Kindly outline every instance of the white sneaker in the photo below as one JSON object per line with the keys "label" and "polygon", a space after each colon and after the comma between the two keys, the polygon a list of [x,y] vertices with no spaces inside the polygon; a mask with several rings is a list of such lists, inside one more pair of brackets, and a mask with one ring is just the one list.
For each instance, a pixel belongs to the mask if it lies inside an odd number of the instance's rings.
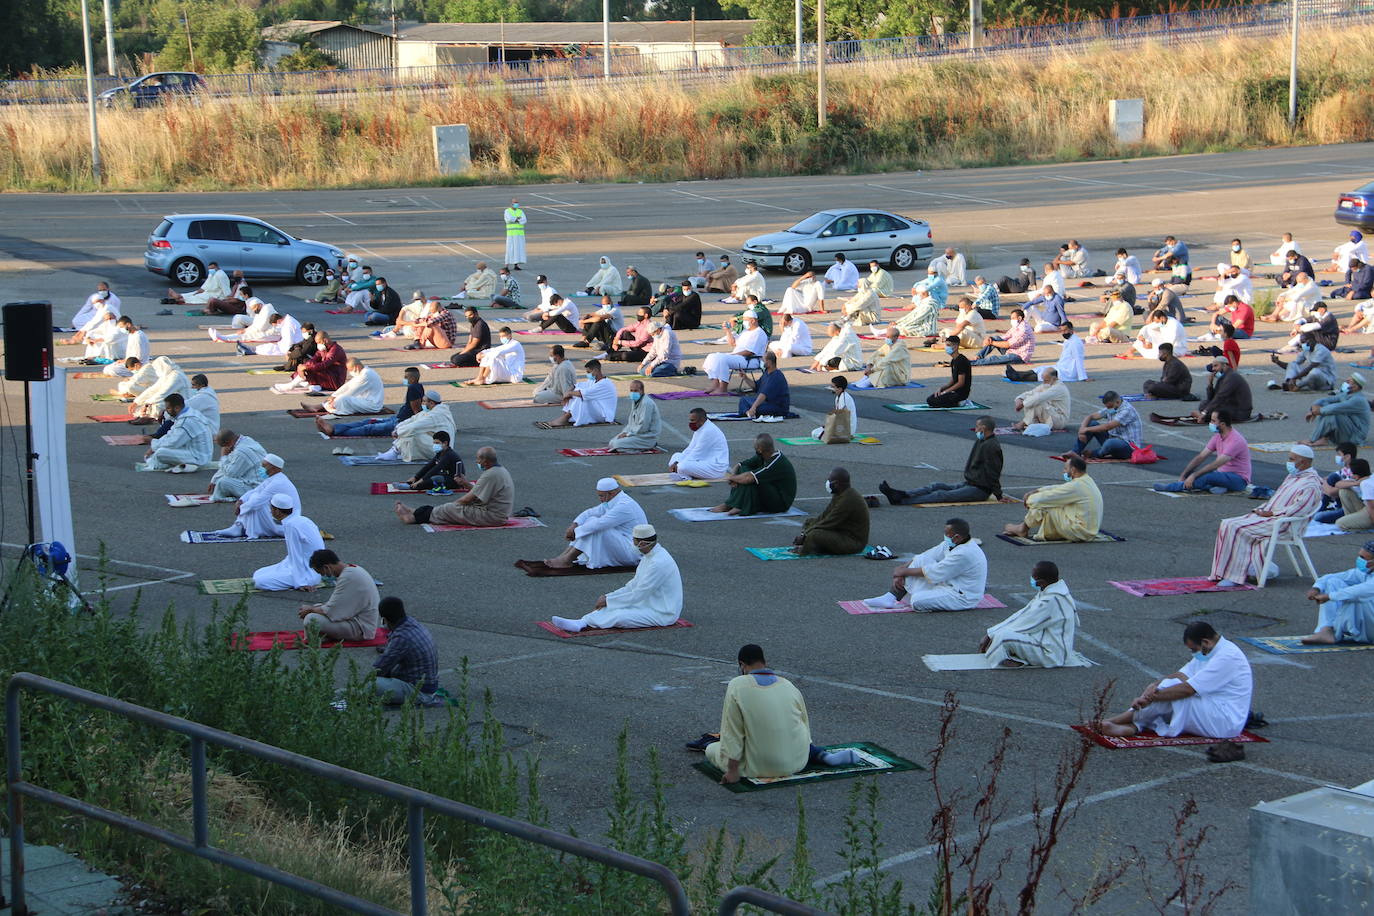
{"label": "white sneaker", "polygon": [[877,609],[895,609],[901,606],[902,602],[889,592],[873,598],[864,599],[862,603],[867,606]]}
{"label": "white sneaker", "polygon": [[399,460],[400,456],[396,449],[393,448],[374,456],[379,460],[389,461],[394,460]]}

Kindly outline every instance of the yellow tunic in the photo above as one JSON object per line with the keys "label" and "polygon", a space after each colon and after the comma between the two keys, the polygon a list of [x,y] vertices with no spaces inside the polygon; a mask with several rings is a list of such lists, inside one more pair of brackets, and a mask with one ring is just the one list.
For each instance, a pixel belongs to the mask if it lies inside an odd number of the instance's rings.
{"label": "yellow tunic", "polygon": [[713,765],[725,772],[731,759],[740,761],[739,773],[743,777],[779,777],[792,775],[804,768],[808,760],[811,738],[807,710],[801,694],[791,682],[764,670],[733,678],[727,687],[720,727],[720,741],[707,746],[705,755]]}
{"label": "yellow tunic", "polygon": [[1040,489],[1030,496],[1025,522],[1032,530],[1032,537],[1037,540],[1089,541],[1098,536],[1103,506],[1101,493],[1091,477],[1085,474],[1066,482]]}
{"label": "yellow tunic", "polygon": [[900,338],[893,344],[885,343],[881,345],[876,353],[870,378],[875,388],[897,387],[906,385],[910,380],[910,355],[906,342]]}

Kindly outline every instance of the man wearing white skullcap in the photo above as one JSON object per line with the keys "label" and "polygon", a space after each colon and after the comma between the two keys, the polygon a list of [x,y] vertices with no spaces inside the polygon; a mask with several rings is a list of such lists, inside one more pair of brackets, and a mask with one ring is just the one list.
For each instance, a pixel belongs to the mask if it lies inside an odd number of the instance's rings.
{"label": "man wearing white skullcap", "polygon": [[1271,498],[1258,509],[1241,516],[1224,519],[1219,523],[1210,578],[1224,588],[1243,584],[1248,574],[1258,579],[1266,572],[1261,568],[1268,540],[1274,529],[1273,518],[1292,518],[1291,524],[1305,526],[1320,506],[1322,477],[1312,468],[1314,452],[1308,445],[1296,444],[1290,448],[1286,464],[1288,475]]}
{"label": "man wearing white skullcap", "polygon": [[265,476],[259,484],[242,495],[236,503],[236,520],[228,527],[215,532],[219,536],[254,539],[282,537],[284,533],[282,527],[270,511],[272,498],[280,496],[285,498],[293,512],[300,512],[299,496],[294,485],[282,471],[284,460],[276,454],[268,453],[260,461]]}
{"label": "man wearing white skullcap", "polygon": [[442,396],[439,390],[431,388],[425,391],[420,412],[398,422],[394,428],[392,448],[376,456],[384,460],[397,460],[411,462],[426,462],[433,456],[433,433],[442,431],[448,434],[451,442],[457,442],[455,421],[450,407],[442,402]]}
{"label": "man wearing white skullcap", "polygon": [[658,542],[655,527],[645,523],[634,526],[631,531],[633,547],[641,556],[634,577],[623,587],[599,597],[592,612],[579,619],[552,617],[553,624],[566,631],[577,632],[589,627],[602,629],[670,626],[678,620],[682,611],[683,593],[679,569],[670,554]]}
{"label": "man wearing white skullcap", "polygon": [[310,566],[310,558],[316,551],[325,550],[321,534],[315,523],[295,509],[289,496],[280,493],[270,498],[270,511],[273,518],[281,527],[285,535],[287,555],[281,562],[255,570],[252,576],[255,588],[265,591],[293,589],[313,589],[321,584],[321,576]]}
{"label": "man wearing white skullcap", "polygon": [[564,534],[570,545],[558,556],[545,561],[546,566],[566,569],[578,562],[591,569],[613,566],[634,566],[640,562],[641,554],[632,543],[631,532],[635,526],[647,524],[645,513],[638,503],[625,493],[613,478],[603,477],[597,483],[598,504],[580,513]]}

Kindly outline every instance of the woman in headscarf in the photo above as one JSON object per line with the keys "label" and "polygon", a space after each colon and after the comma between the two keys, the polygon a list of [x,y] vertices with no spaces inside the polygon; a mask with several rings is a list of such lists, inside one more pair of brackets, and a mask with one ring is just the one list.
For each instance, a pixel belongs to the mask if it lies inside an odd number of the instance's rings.
{"label": "woman in headscarf", "polygon": [[599,267],[586,284],[585,291],[588,295],[601,295],[620,296],[624,291],[624,286],[621,274],[607,256],[602,256],[599,261]]}

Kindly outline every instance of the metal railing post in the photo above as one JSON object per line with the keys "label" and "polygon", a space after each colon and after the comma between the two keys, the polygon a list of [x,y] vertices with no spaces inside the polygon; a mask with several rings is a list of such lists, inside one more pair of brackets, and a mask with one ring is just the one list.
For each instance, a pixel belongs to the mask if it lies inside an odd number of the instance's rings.
{"label": "metal railing post", "polygon": [[742,904],[749,904],[786,916],[829,916],[828,912],[784,897],[749,886],[737,886],[729,891],[721,900],[718,911],[718,916],[734,916]]}
{"label": "metal railing post", "polygon": [[15,787],[22,777],[20,750],[21,746],[19,685],[11,681],[6,693],[7,810],[10,832],[11,893],[9,902],[14,916],[24,916],[28,914],[24,885],[24,844],[23,801]]}
{"label": "metal railing post", "polygon": [[191,739],[191,765],[193,820],[193,837],[196,847],[205,849],[209,844],[206,752],[204,739],[194,735]]}
{"label": "metal railing post", "polygon": [[412,916],[427,916],[427,891],[424,828],[424,810],[418,802],[410,801],[407,808],[408,834],[408,852],[410,860],[411,908]]}

